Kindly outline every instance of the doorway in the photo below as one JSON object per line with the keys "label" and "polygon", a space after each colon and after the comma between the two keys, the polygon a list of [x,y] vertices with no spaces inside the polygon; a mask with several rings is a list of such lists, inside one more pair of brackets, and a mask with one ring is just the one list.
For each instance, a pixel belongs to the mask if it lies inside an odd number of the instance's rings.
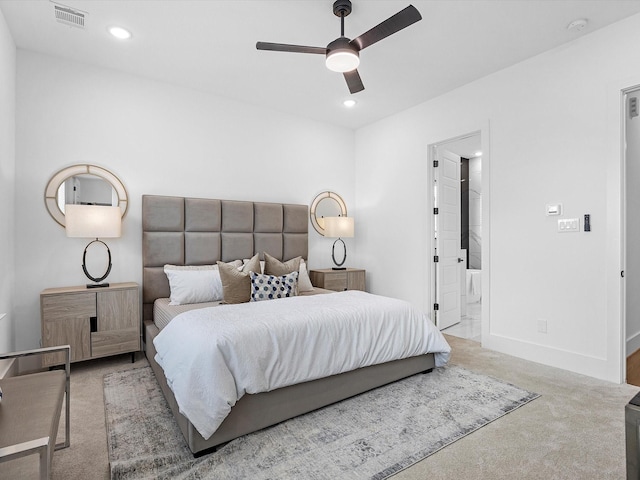
{"label": "doorway", "polygon": [[640,292],[640,251],[637,246],[640,235],[640,218],[637,214],[640,208],[640,191],[637,187],[640,181],[640,88],[637,87],[624,93],[624,138],[625,142],[624,161],[625,195],[624,200],[625,228],[625,270],[624,275],[625,303],[624,307],[625,315],[625,340],[624,344],[626,360],[626,382],[640,387],[640,298],[636,295],[630,295],[625,292]]}
{"label": "doorway", "polygon": [[446,333],[480,342],[482,319],[482,278],[483,274],[481,257],[482,245],[482,156],[480,131],[430,145],[430,153],[433,169],[433,195],[434,207],[433,214],[434,236],[433,278],[434,316],[437,326]]}

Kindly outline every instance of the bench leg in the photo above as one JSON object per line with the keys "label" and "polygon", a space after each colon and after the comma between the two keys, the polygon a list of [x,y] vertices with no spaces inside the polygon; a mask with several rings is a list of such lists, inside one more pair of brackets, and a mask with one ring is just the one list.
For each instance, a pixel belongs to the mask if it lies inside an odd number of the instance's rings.
{"label": "bench leg", "polygon": [[40,469],[40,476],[41,480],[48,480],[50,477],[50,457],[49,446],[40,449],[39,453]]}

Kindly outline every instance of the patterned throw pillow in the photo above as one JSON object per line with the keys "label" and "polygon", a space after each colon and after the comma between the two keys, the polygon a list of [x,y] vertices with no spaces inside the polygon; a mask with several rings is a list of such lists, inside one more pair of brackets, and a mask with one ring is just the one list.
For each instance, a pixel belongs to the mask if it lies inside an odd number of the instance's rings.
{"label": "patterned throw pillow", "polygon": [[286,275],[280,276],[261,274],[250,272],[251,280],[251,302],[275,299],[296,296],[298,272],[293,272]]}

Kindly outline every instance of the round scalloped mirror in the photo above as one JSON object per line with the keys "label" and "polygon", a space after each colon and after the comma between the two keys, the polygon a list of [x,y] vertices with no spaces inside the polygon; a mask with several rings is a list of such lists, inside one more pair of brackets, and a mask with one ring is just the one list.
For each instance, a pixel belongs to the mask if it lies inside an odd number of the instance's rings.
{"label": "round scalloped mirror", "polygon": [[128,209],[128,194],[122,182],[111,172],[101,167],[87,164],[78,164],[63,169],[54,174],[45,188],[45,204],[49,213],[58,224],[65,227],[65,204],[101,205],[119,206],[124,217]]}
{"label": "round scalloped mirror", "polygon": [[325,235],[324,230],[323,218],[328,217],[347,216],[347,210],[345,202],[337,193],[328,191],[318,194],[314,199],[310,208],[310,216],[311,222],[314,228],[319,234],[323,236]]}

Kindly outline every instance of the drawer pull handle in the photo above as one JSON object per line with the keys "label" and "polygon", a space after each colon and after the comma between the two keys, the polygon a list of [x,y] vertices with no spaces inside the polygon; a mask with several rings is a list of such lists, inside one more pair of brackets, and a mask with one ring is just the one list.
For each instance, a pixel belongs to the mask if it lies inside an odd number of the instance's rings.
{"label": "drawer pull handle", "polygon": [[97,320],[97,316],[93,316],[91,317],[90,318],[90,332],[96,332],[98,331]]}

